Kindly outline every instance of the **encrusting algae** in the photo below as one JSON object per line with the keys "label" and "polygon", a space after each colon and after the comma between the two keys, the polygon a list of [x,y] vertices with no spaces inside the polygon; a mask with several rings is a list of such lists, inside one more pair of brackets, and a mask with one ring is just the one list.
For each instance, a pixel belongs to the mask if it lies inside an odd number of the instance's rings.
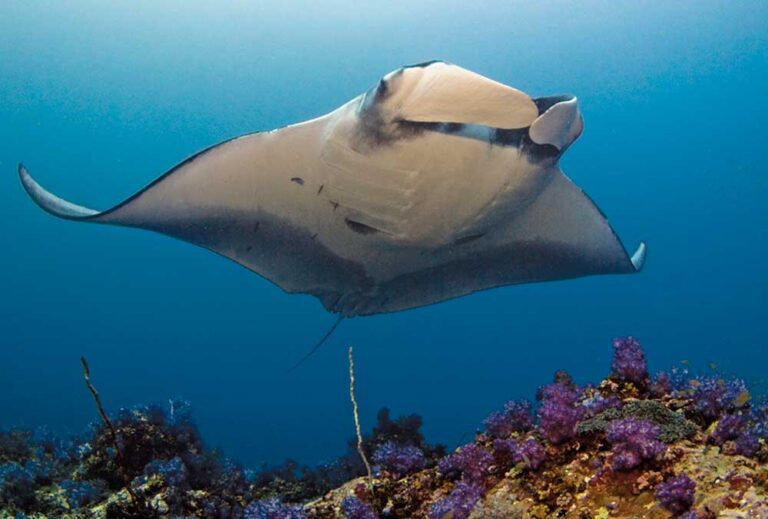
{"label": "encrusting algae", "polygon": [[[644,353],[635,338],[615,339],[612,374],[596,386],[578,387],[565,372],[557,372],[553,382],[538,389],[536,407],[529,402],[510,402],[488,417],[473,441],[446,455],[444,448],[427,445],[419,431],[421,421],[415,415],[392,420],[384,408],[372,433],[359,438],[360,452],[374,463],[371,481],[357,451],[358,441],[352,439],[347,455],[332,463],[309,470],[292,463],[256,474],[205,448],[185,406],[175,403],[171,414],[153,406],[122,411],[94,428],[92,438],[67,441],[15,429],[0,434],[0,517],[182,517],[268,519],[333,519],[417,518],[440,519],[562,518],[585,519],[630,518],[663,518],[706,519],[718,517],[768,518],[768,404],[754,404],[743,381],[712,376],[690,377],[683,370],[649,376]],[[107,423],[111,423],[122,455],[124,475],[118,470],[117,453]]]}

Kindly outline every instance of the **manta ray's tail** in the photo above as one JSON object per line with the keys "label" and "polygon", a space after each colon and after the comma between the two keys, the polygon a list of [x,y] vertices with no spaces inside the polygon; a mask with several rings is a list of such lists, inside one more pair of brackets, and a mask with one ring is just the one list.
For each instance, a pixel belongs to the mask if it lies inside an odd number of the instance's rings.
{"label": "manta ray's tail", "polygon": [[320,340],[298,361],[294,365],[288,369],[286,373],[291,373],[299,367],[308,359],[327,341],[336,329],[341,323],[345,316],[339,316],[338,318],[332,326]]}

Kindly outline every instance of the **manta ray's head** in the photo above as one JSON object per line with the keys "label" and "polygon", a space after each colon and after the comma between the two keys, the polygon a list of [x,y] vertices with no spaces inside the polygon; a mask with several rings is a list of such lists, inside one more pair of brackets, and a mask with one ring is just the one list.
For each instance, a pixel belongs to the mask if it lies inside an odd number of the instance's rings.
{"label": "manta ray's head", "polygon": [[385,145],[431,130],[485,140],[492,144],[523,147],[535,160],[556,160],[580,135],[583,125],[576,98],[569,95],[534,98],[518,90],[457,66],[440,61],[431,61],[401,68],[386,75],[376,85],[360,98],[359,105],[361,133],[367,141],[375,145]]}

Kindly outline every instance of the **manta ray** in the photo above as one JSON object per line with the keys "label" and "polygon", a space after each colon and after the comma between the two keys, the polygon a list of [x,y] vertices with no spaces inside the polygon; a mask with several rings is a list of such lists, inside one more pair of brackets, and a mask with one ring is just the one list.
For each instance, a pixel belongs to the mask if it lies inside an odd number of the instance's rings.
{"label": "manta ray", "polygon": [[324,116],[271,131],[248,134],[214,145],[188,158],[131,197],[108,210],[98,211],[69,202],[41,188],[21,163],[18,169],[22,184],[32,199],[45,211],[65,219],[148,229],[204,247],[240,264],[289,292],[315,295],[326,309],[342,318],[406,310],[505,285],[547,281],[591,275],[639,272],[647,251],[643,242],[630,257],[598,206],[558,168],[559,157],[582,134],[583,124],[575,96],[535,97],[450,63],[435,61],[400,68],[384,76],[374,87]]}

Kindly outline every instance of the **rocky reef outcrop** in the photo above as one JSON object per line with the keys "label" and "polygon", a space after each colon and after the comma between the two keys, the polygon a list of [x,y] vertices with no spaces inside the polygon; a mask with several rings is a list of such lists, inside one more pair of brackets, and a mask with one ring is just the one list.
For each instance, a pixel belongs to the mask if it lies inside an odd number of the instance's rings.
{"label": "rocky reef outcrop", "polygon": [[386,409],[379,412],[377,427],[362,439],[362,450],[373,469],[369,477],[352,439],[346,455],[331,463],[310,469],[291,462],[268,470],[250,471],[206,448],[184,402],[173,401],[170,409],[142,407],[121,411],[111,417],[112,432],[105,422],[93,425],[90,436],[63,441],[39,431],[8,430],[0,433],[0,517],[184,517],[265,519],[386,518],[466,519],[527,518],[707,518],[724,517],[768,518],[768,404],[754,401],[743,381],[713,373],[695,377],[680,369],[649,375],[643,348],[635,338],[615,338],[611,373],[600,384],[579,386],[563,371],[557,372],[552,382],[537,389],[535,401],[510,401],[486,419],[473,440],[452,452],[426,443],[420,432],[421,420],[415,415],[392,419]]}

